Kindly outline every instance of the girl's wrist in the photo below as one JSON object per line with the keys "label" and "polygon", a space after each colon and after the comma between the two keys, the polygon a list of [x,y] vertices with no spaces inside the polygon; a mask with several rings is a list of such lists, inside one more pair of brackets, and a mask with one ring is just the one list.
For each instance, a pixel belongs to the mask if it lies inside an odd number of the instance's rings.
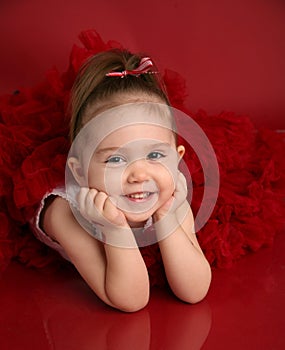
{"label": "girl's wrist", "polygon": [[118,247],[129,248],[133,248],[137,247],[137,244],[132,230],[128,225],[126,226],[117,226],[109,225],[111,226],[101,228],[102,235],[103,241],[106,244]]}

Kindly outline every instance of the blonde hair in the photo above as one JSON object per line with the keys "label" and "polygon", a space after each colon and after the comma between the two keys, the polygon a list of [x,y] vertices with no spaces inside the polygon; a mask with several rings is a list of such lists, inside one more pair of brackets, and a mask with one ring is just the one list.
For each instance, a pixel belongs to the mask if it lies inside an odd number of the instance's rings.
{"label": "blonde hair", "polygon": [[[72,89],[71,96],[71,112],[70,135],[72,142],[76,136],[84,125],[84,118],[88,107],[100,102],[105,102],[105,108],[109,107],[108,102],[116,95],[122,93],[143,93],[150,96],[154,95],[164,102],[169,105],[169,102],[164,84],[159,74],[142,74],[138,76],[133,76],[129,75],[123,78],[119,77],[109,77],[105,74],[114,71],[134,70],[138,66],[141,59],[145,55],[139,55],[133,54],[126,50],[115,49],[102,52],[93,56],[84,63],[80,69]],[[153,66],[153,72],[157,72],[156,66]]]}

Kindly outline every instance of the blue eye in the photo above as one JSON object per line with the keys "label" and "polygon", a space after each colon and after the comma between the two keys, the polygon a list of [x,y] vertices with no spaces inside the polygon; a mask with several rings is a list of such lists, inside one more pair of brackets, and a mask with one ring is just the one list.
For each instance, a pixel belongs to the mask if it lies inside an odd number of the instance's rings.
{"label": "blue eye", "polygon": [[110,163],[117,164],[121,163],[125,161],[122,157],[118,156],[112,156],[108,158],[105,163]]}
{"label": "blue eye", "polygon": [[165,155],[163,153],[156,151],[149,153],[147,157],[147,158],[151,160],[155,160],[165,157]]}

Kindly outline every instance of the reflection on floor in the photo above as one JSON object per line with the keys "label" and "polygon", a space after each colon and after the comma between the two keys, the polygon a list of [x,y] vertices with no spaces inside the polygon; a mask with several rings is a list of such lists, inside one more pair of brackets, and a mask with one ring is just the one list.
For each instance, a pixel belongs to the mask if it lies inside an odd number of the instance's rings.
{"label": "reflection on floor", "polygon": [[266,249],[244,258],[229,270],[214,270],[211,290],[204,301],[196,305],[188,305],[180,302],[167,291],[158,289],[152,290],[151,301],[145,309],[133,314],[125,314],[114,310],[104,305],[99,301],[75,272],[42,275],[38,272],[13,263],[0,278],[0,346],[2,350],[32,349],[83,350],[124,350],[150,350],[219,349],[244,349],[285,349],[285,318],[285,234],[277,237],[273,248]]}

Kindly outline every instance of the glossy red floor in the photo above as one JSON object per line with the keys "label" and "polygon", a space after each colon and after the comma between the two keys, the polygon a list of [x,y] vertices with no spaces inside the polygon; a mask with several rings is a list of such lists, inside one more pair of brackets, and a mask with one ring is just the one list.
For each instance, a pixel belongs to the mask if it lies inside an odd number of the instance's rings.
{"label": "glossy red floor", "polygon": [[138,313],[126,314],[116,311],[104,305],[96,298],[77,274],[73,272],[43,275],[38,272],[13,263],[2,276],[0,282],[0,350],[35,349],[80,350],[129,349],[142,350],[149,349],[154,350],[213,349],[259,349],[285,349],[285,253],[285,235],[279,235],[276,239],[274,246],[244,258],[229,270],[214,270],[211,290],[204,301],[196,305],[187,305],[177,300],[165,290],[154,289],[148,306]]}

